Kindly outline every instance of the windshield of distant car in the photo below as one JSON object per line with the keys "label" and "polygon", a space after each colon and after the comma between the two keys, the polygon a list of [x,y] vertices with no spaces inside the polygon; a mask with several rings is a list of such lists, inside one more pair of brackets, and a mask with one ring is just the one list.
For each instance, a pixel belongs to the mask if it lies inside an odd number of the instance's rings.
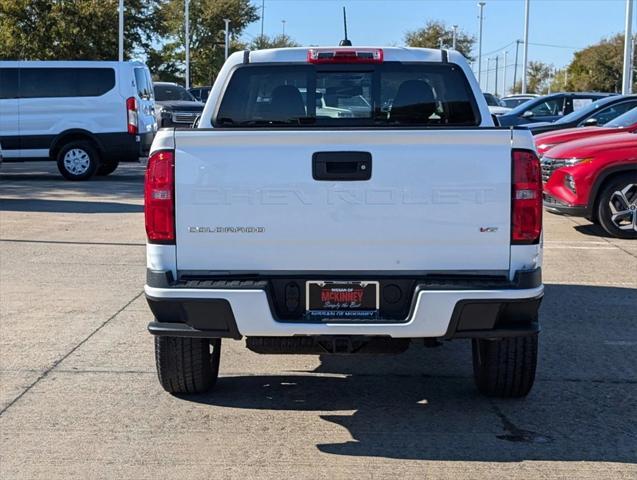
{"label": "windshield of distant car", "polygon": [[510,108],[514,108],[532,99],[533,98],[503,98],[505,99],[501,99],[501,101],[504,105],[506,107]]}
{"label": "windshield of distant car", "polygon": [[607,104],[612,100],[608,98],[604,98],[593,102],[587,106],[578,110],[574,111],[555,122],[557,124],[562,124],[567,123],[576,122],[581,119],[585,119],[592,114],[601,107]]}
{"label": "windshield of distant car", "polygon": [[197,101],[186,89],[180,86],[176,85],[155,85],[154,88],[155,101]]}
{"label": "windshield of distant car", "polygon": [[539,105],[544,102],[550,101],[553,97],[545,96],[547,97],[541,97],[530,99],[519,105],[507,113],[514,116],[518,115],[522,115],[526,111],[532,109],[536,104]]}
{"label": "windshield of distant car", "polygon": [[501,102],[498,98],[493,95],[489,93],[484,93],[484,96],[488,106],[502,106]]}
{"label": "windshield of distant car", "polygon": [[625,128],[637,123],[637,108],[633,108],[633,109],[617,117],[613,120],[604,124],[603,127],[616,128]]}

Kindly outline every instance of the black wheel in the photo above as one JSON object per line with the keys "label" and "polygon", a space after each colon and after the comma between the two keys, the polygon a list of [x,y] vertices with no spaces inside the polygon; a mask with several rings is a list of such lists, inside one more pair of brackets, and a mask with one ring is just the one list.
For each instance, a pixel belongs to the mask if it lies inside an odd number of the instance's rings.
{"label": "black wheel", "polygon": [[633,239],[637,238],[637,173],[627,173],[613,178],[604,185],[598,198],[597,207],[597,217],[602,228],[609,234],[615,237],[622,238]]}
{"label": "black wheel", "polygon": [[534,335],[505,338],[493,340],[483,339],[472,339],[474,379],[479,391],[485,395],[505,398],[526,396],[533,386],[536,370],[538,346],[538,335]]}
{"label": "black wheel", "polygon": [[220,359],[221,339],[207,339],[163,336],[155,338],[155,353],[156,365],[159,381],[162,386],[167,392],[175,394],[187,394],[202,393],[210,390],[215,385],[218,375]]}
{"label": "black wheel", "polygon": [[114,161],[103,163],[99,166],[96,172],[96,175],[101,176],[106,176],[112,173],[118,168],[119,162],[118,160]]}
{"label": "black wheel", "polygon": [[66,144],[58,151],[56,159],[58,168],[61,174],[68,180],[77,181],[88,180],[94,176],[100,164],[99,154],[93,145],[87,141],[77,140],[79,141],[72,141]]}

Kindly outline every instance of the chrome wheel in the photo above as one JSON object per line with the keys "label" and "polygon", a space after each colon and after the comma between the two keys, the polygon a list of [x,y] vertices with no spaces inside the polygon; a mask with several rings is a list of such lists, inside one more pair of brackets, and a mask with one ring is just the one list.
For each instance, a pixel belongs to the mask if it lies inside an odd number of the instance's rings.
{"label": "chrome wheel", "polygon": [[64,168],[70,173],[74,175],[82,175],[86,173],[90,166],[90,156],[85,150],[78,148],[73,148],[65,153],[63,160]]}
{"label": "chrome wheel", "polygon": [[611,222],[619,229],[625,231],[633,231],[637,232],[637,184],[629,184],[620,190],[617,190],[610,195],[609,206],[611,214]]}

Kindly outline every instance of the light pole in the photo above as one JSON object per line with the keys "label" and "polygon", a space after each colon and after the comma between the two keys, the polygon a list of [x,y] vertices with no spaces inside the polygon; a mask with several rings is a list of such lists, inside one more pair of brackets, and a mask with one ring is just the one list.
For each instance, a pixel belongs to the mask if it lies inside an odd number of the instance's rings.
{"label": "light pole", "polygon": [[457,35],[458,25],[453,25],[453,31],[452,44],[452,48],[453,50],[457,50]]}
{"label": "light pole", "polygon": [[264,14],[265,4],[265,0],[262,0],[261,13],[261,30],[260,35],[262,40],[263,39],[264,31]]}
{"label": "light pole", "polygon": [[506,49],[504,52],[504,60],[503,79],[503,97],[506,96],[506,90],[507,70],[507,55],[508,53]]}
{"label": "light pole", "polygon": [[121,63],[124,58],[124,0],[119,0],[118,13],[119,17],[118,32],[118,59]]}
{"label": "light pole", "polygon": [[285,30],[286,20],[281,20],[282,24],[282,35],[285,36]]}
{"label": "light pole", "polygon": [[513,88],[514,94],[515,92],[515,88],[517,80],[518,57],[519,46],[522,41],[518,39],[517,41],[516,39],[516,48],[514,66]]}
{"label": "light pole", "polygon": [[495,57],[495,87],[493,90],[493,94],[496,95],[498,94],[498,62],[501,56],[497,55]]}
{"label": "light pole", "polygon": [[623,75],[622,88],[622,94],[625,95],[632,93],[632,80],[631,76],[632,66],[632,33],[633,11],[633,0],[626,0],[625,36],[624,43]]}
{"label": "light pole", "polygon": [[486,2],[482,1],[478,3],[479,9],[479,40],[478,63],[478,83],[481,84],[481,74],[482,68],[481,70],[482,60],[482,42],[483,20],[483,10]]}
{"label": "light pole", "polygon": [[491,57],[487,57],[487,61],[486,78],[486,86],[485,91],[488,92],[489,90],[489,77],[490,63]]}
{"label": "light pole", "polygon": [[230,19],[224,19],[225,25],[225,31],[224,52],[224,58],[227,60],[229,53],[229,29]]}
{"label": "light pole", "polygon": [[530,0],[525,0],[525,19],[524,38],[523,61],[522,84],[521,94],[527,94],[527,76],[528,54],[528,46],[529,24],[529,8]]}
{"label": "light pole", "polygon": [[189,0],[185,0],[184,4],[185,12],[184,10],[185,22],[185,85],[186,89],[190,88],[190,45],[189,32],[190,28],[189,19]]}

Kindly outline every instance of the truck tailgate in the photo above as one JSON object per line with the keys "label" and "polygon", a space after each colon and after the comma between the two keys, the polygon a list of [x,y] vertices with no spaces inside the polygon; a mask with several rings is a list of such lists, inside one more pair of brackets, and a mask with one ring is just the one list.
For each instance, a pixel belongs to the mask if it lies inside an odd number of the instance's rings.
{"label": "truck tailgate", "polygon": [[[216,130],[175,131],[176,158],[175,181],[177,267],[179,271],[200,270],[220,272],[250,271],[481,271],[508,270],[510,253],[511,131],[498,129],[382,130]],[[339,180],[314,180],[313,175],[313,155],[317,152],[368,152],[371,157],[371,178],[365,181]],[[338,175],[339,165],[334,164],[334,172]]]}

